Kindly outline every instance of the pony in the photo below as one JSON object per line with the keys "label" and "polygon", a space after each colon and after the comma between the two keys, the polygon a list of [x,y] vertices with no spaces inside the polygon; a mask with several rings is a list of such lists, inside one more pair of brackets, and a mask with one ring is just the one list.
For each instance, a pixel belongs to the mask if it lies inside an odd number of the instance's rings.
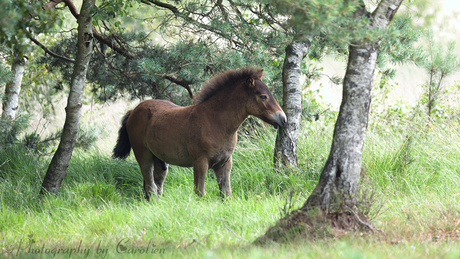
{"label": "pony", "polygon": [[237,141],[237,130],[250,114],[277,128],[286,126],[286,119],[285,114],[269,90],[266,84],[262,82],[263,70],[252,68],[245,68],[238,70],[229,70],[222,72],[211,78],[209,82],[203,86],[193,105],[183,107],[165,100],[152,99],[143,101],[134,109],[127,112],[122,119],[117,141],[113,151],[113,158],[125,159],[129,154],[132,148],[143,176],[143,187],[148,201],[151,194],[162,196],[164,182],[168,172],[168,164],[184,167],[193,167],[195,193],[201,196],[205,196],[205,182],[208,169],[214,170],[220,191],[222,197],[232,197],[232,192],[230,182],[230,176],[232,165],[232,157]]}

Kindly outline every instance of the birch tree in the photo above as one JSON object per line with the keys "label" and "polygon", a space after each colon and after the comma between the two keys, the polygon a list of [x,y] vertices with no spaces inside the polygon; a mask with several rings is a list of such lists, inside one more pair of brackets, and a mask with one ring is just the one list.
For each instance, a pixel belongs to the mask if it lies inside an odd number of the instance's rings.
{"label": "birch tree", "polygon": [[[57,24],[61,23],[56,21],[57,17],[52,11],[41,9],[39,1],[4,1],[0,3],[0,43],[8,48],[12,53],[11,71],[13,76],[11,81],[7,82],[5,89],[5,95],[2,108],[3,108],[2,118],[11,119],[15,119],[19,104],[19,96],[21,89],[21,85],[27,60],[25,56],[31,51],[30,45],[27,39],[34,32],[50,31]],[[39,21],[39,17],[48,17],[46,22]]]}
{"label": "birch tree", "polygon": [[[362,152],[368,121],[374,72],[376,65],[379,46],[381,42],[381,38],[373,40],[350,43],[347,68],[343,83],[343,91],[342,102],[334,130],[331,151],[321,174],[319,182],[301,209],[307,209],[318,206],[325,210],[332,205],[332,201],[344,199],[344,203],[353,207],[360,179],[362,160]],[[384,29],[389,25],[403,0],[382,0],[372,13],[368,13],[363,5],[355,13],[355,19],[362,19],[368,15],[370,22],[367,29]]]}
{"label": "birch tree", "polygon": [[283,67],[282,77],[283,85],[283,110],[285,111],[287,118],[287,123],[285,127],[278,130],[274,151],[274,164],[275,168],[287,167],[292,166],[297,167],[297,156],[296,151],[302,107],[301,99],[302,88],[300,82],[301,71],[300,68],[302,61],[307,54],[310,45],[310,41],[294,41],[286,47],[285,52],[286,52]]}
{"label": "birch tree", "polygon": [[66,170],[70,161],[77,136],[82,104],[81,102],[83,89],[85,85],[86,75],[93,47],[92,19],[91,6],[94,6],[95,0],[83,0],[81,10],[77,20],[78,24],[78,50],[75,62],[66,109],[66,118],[59,145],[52,159],[42,184],[42,194],[46,192],[57,193],[61,185],[62,181],[67,174]]}
{"label": "birch tree", "polygon": [[5,95],[3,103],[3,109],[2,118],[10,120],[14,120],[19,106],[18,103],[22,80],[24,73],[26,61],[26,58],[20,53],[15,52],[13,56],[13,60],[11,69],[12,71],[13,77],[11,81],[7,82],[5,89]]}
{"label": "birch tree", "polygon": [[[349,40],[347,69],[343,82],[343,92],[342,101],[334,130],[330,153],[321,174],[319,182],[301,208],[292,212],[267,231],[265,235],[259,238],[256,242],[264,242],[268,239],[278,241],[282,240],[300,229],[311,211],[318,209],[327,215],[331,210],[349,212],[355,209],[357,193],[359,185],[362,162],[362,153],[371,101],[371,93],[379,46],[389,30],[385,30],[389,25],[403,0],[381,0],[372,13],[367,12],[363,1],[345,1],[341,4],[337,1],[332,0],[335,11],[345,16],[345,20],[335,22],[330,20],[323,23],[331,27],[326,27],[321,31],[326,31],[333,37],[340,35],[341,31],[333,31],[337,28],[349,28],[355,31],[348,32],[349,37],[343,38]],[[295,8],[302,11],[293,15],[293,20],[299,17],[311,17],[317,14],[308,12],[312,8]],[[297,6],[298,3],[287,2],[288,6]],[[311,1],[305,1],[307,5],[316,5]],[[310,24],[310,29],[318,24]],[[324,14],[328,14],[328,10],[323,10]],[[348,14],[345,10],[353,11]]]}

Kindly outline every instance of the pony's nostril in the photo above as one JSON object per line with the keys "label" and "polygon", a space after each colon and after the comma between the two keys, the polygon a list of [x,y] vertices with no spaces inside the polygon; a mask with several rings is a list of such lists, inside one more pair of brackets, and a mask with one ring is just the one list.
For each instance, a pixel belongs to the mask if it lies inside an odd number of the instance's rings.
{"label": "pony's nostril", "polygon": [[283,129],[286,125],[286,121],[283,117],[281,120],[281,123],[280,125]]}

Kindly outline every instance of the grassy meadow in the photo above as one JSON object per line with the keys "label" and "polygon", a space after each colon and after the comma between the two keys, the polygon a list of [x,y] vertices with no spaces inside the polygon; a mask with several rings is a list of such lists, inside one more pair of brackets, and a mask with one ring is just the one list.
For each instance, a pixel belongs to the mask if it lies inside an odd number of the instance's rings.
{"label": "grassy meadow", "polygon": [[124,161],[111,159],[111,153],[115,140],[114,134],[103,137],[89,150],[76,149],[58,195],[43,197],[38,195],[43,177],[51,156],[37,154],[21,145],[0,149],[0,257],[13,258],[109,258],[113,257],[144,258],[306,258],[312,257],[347,258],[460,258],[460,133],[458,122],[444,121],[437,123],[408,123],[399,127],[369,126],[363,154],[362,192],[375,192],[375,197],[372,223],[384,232],[372,233],[350,232],[334,238],[299,241],[287,244],[273,244],[262,247],[252,246],[251,242],[261,235],[283,215],[290,210],[301,206],[317,182],[329,151],[334,121],[308,122],[304,120],[298,145],[299,168],[276,173],[273,168],[273,147],[276,135],[273,128],[253,128],[247,136],[242,129],[237,148],[233,156],[232,185],[234,198],[227,200],[221,200],[213,172],[208,173],[206,185],[207,197],[200,199],[193,192],[193,175],[191,169],[171,166],[164,187],[164,196],[147,202],[143,199],[142,176],[133,155]]}

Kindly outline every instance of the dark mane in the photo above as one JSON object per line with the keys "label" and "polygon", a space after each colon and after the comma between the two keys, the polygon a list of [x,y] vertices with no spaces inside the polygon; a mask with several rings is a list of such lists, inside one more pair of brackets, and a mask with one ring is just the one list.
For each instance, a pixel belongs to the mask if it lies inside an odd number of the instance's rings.
{"label": "dark mane", "polygon": [[199,94],[196,98],[195,103],[197,104],[202,103],[207,100],[218,92],[229,87],[234,87],[237,83],[247,79],[255,74],[257,70],[256,68],[248,67],[238,70],[228,70],[221,72],[210,79],[209,82],[204,85],[201,89]]}

